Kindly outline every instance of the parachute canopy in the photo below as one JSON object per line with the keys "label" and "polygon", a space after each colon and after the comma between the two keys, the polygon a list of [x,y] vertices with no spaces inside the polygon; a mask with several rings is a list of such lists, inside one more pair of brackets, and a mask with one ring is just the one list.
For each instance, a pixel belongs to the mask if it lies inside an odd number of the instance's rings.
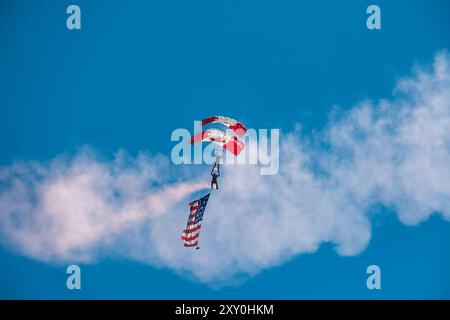
{"label": "parachute canopy", "polygon": [[210,129],[196,134],[191,138],[191,144],[194,144],[196,142],[212,142],[222,147],[229,152],[236,156],[241,152],[244,147],[244,143],[238,140],[235,136],[231,136],[222,131],[214,129]]}
{"label": "parachute canopy", "polygon": [[234,119],[228,117],[220,116],[212,116],[202,120],[202,126],[205,125],[214,123],[218,123],[222,124],[226,126],[235,132],[238,136],[242,137],[246,132],[247,130],[242,123],[241,123]]}

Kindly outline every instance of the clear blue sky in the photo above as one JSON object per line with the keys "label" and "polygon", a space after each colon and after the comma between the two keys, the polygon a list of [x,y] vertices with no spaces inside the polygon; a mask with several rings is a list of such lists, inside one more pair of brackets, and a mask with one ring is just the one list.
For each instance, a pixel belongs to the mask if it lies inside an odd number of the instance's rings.
{"label": "clear blue sky", "polygon": [[[171,149],[170,136],[172,130],[210,114],[223,113],[242,120],[251,127],[293,129],[293,119],[302,122],[306,131],[319,130],[326,122],[326,115],[334,105],[349,106],[365,98],[375,99],[389,96],[397,79],[417,63],[429,63],[438,50],[450,48],[450,3],[446,0],[342,1],[84,1],[3,0],[0,7],[0,165],[8,165],[19,159],[48,160],[63,152],[75,152],[81,145],[88,145],[110,158],[120,147],[135,155],[140,150],[169,154]],[[339,257],[330,245],[323,245],[317,253],[297,257],[280,266],[266,270],[238,286],[216,289],[184,278],[168,270],[119,259],[100,260],[96,265],[82,265],[83,287],[79,292],[67,291],[65,266],[48,265],[26,258],[4,246],[0,247],[0,298],[141,298],[145,299],[198,298],[274,299],[281,298],[450,298],[450,224],[436,216],[416,227],[405,227],[392,212],[385,212],[373,221],[373,236],[368,248],[356,257]],[[370,32],[365,26],[365,9],[374,2],[382,8],[382,31]],[[67,31],[65,24],[67,5],[77,3],[82,9],[82,31]],[[382,266],[382,291],[367,291],[365,269],[370,263]]]}

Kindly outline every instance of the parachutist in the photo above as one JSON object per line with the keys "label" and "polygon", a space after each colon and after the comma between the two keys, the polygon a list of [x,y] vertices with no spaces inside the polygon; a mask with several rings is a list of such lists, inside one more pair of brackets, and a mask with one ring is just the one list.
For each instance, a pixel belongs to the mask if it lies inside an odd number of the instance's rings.
{"label": "parachutist", "polygon": [[[221,176],[220,175],[220,164],[216,163],[215,163],[211,171],[212,180],[211,181],[211,189],[214,189],[214,185],[216,190],[218,189],[217,177]],[[217,164],[217,173],[215,170]]]}

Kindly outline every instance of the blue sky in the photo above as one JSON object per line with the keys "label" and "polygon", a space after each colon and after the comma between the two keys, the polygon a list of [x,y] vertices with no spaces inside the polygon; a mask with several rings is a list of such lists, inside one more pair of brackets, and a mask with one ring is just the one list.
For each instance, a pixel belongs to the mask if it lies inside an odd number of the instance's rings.
{"label": "blue sky", "polygon": [[[257,128],[280,128],[287,133],[293,130],[295,122],[301,122],[305,134],[322,130],[334,105],[349,108],[363,100],[390,97],[398,79],[408,74],[414,65],[430,64],[438,51],[450,48],[450,4],[446,1],[374,1],[382,10],[382,31],[369,31],[365,26],[365,9],[372,1],[244,1],[196,1],[174,1],[162,3],[76,0],[82,11],[82,31],[68,31],[65,26],[66,7],[73,2],[55,1],[2,1],[0,9],[0,165],[9,166],[18,160],[34,160],[45,162],[62,153],[74,154],[82,146],[89,146],[108,160],[120,148],[134,156],[141,150],[169,155],[172,147],[170,136],[172,129],[191,126],[192,122],[213,114],[224,114],[243,121],[247,126]],[[158,267],[112,255],[88,264],[82,264],[82,290],[77,292],[66,290],[65,263],[45,263],[25,256],[3,241],[0,251],[0,298],[140,298],[144,299],[199,298],[370,298],[450,298],[449,266],[450,224],[437,215],[416,226],[410,227],[400,223],[394,212],[381,206],[372,218],[372,237],[366,249],[355,256],[343,257],[337,254],[332,244],[322,244],[316,253],[295,255],[275,267],[271,266],[235,285],[218,288],[181,275],[166,266]],[[365,269],[372,263],[382,267],[382,291],[367,291]]]}

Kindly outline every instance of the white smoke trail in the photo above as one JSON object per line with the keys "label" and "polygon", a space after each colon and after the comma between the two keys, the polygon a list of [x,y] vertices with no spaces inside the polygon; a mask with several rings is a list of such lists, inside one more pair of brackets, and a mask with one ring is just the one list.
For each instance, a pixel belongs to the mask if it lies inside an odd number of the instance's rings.
{"label": "white smoke trail", "polygon": [[112,162],[102,162],[97,160],[91,151],[85,149],[72,159],[67,157],[59,157],[47,165],[36,163],[18,163],[0,171],[0,181],[3,189],[0,195],[0,218],[3,240],[7,240],[27,255],[46,261],[92,261],[94,257],[93,250],[104,245],[122,233],[146,223],[172,209],[173,205],[193,192],[209,187],[207,183],[199,182],[187,183],[183,182],[167,184],[166,180],[162,180],[166,170],[167,161],[162,163],[157,159],[142,155],[132,160],[121,151]]}
{"label": "white smoke trail", "polygon": [[201,234],[201,251],[183,249],[180,236],[187,214],[187,197],[208,185],[192,181],[185,172],[182,179],[173,182],[174,170],[165,158],[141,155],[133,160],[121,153],[111,162],[100,161],[85,150],[72,159],[68,157],[57,158],[48,164],[32,162],[15,164],[0,170],[0,230],[2,243],[38,260],[60,263],[91,262],[105,255],[118,255],[145,262],[152,265],[169,267],[181,273],[187,273],[204,282],[227,281],[237,274],[253,274],[302,253],[313,252],[324,242],[334,243],[340,255],[355,255],[365,249],[371,237],[371,224],[367,213],[372,205],[379,204],[394,208],[403,224],[416,225],[434,213],[438,213],[450,221],[450,58],[446,52],[437,55],[432,68],[416,69],[414,75],[400,80],[392,98],[376,102],[364,101],[330,121],[328,127],[314,140],[302,137],[299,130],[282,136],[279,175],[261,176],[256,166],[226,166],[219,191],[212,194]]}

